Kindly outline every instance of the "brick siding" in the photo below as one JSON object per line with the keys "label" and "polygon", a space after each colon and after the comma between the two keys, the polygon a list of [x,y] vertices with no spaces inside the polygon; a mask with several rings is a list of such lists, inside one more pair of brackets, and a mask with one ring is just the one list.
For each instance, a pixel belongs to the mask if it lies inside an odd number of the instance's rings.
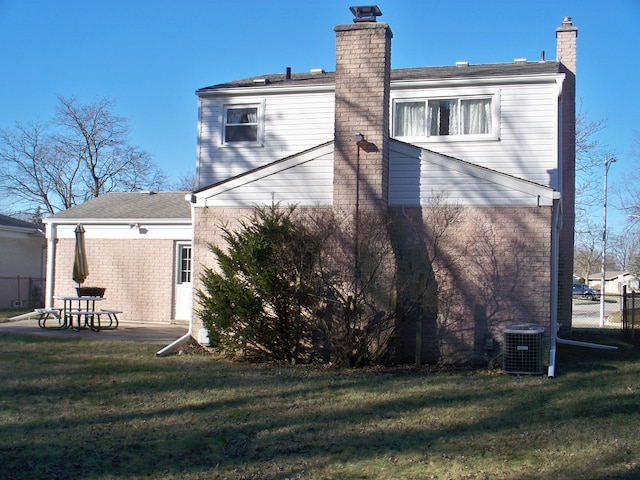
{"label": "brick siding", "polygon": [[[99,308],[111,308],[123,311],[122,319],[136,321],[172,322],[173,315],[175,266],[175,243],[171,240],[86,239],[86,246],[90,274],[83,286],[106,287],[105,300],[99,304]],[[71,268],[73,264],[75,239],[57,239],[53,290],[55,295],[74,295],[77,284],[73,281]]]}

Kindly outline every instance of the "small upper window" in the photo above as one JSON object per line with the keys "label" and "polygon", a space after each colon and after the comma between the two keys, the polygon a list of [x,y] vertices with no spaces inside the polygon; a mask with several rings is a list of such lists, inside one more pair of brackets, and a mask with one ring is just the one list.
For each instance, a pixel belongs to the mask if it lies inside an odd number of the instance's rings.
{"label": "small upper window", "polygon": [[494,119],[492,97],[483,97],[481,98],[450,98],[422,101],[407,101],[397,102],[395,106],[394,135],[399,137],[406,136],[416,137],[425,136],[431,137],[465,135],[487,135],[493,133]]}
{"label": "small upper window", "polygon": [[229,106],[225,107],[224,118],[224,143],[241,142],[258,142],[258,132],[259,110],[257,106]]}

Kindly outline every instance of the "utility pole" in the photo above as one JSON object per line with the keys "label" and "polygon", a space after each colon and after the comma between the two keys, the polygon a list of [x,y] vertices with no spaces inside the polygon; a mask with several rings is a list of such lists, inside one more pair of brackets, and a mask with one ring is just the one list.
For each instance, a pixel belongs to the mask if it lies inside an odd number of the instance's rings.
{"label": "utility pole", "polygon": [[607,211],[607,183],[608,171],[611,163],[616,162],[615,158],[609,158],[605,154],[604,163],[604,179],[603,202],[603,217],[602,240],[601,278],[600,301],[600,328],[604,328],[605,312],[605,284],[606,278],[606,247],[607,235],[606,231]]}

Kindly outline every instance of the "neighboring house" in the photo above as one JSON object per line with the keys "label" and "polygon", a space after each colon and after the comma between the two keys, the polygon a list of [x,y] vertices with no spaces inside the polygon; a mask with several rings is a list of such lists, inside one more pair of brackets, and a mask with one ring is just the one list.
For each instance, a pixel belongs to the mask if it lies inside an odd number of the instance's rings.
{"label": "neighboring house", "polygon": [[127,320],[165,322],[188,321],[191,315],[192,303],[191,277],[192,273],[191,256],[192,227],[190,207],[185,192],[156,193],[152,192],[128,193],[112,192],[74,207],[45,219],[48,254],[46,300],[47,306],[60,304],[52,297],[74,295],[77,285],[72,279],[76,226],[81,223],[84,228],[89,270],[89,275],[83,286],[106,287],[105,300],[100,307],[123,310],[122,318]]}
{"label": "neighboring house", "polygon": [[[609,294],[620,295],[622,294],[623,286],[626,286],[629,292],[637,289],[638,281],[629,271],[605,271],[605,293]],[[601,273],[594,273],[589,276],[587,283],[590,288],[596,288],[601,289],[602,279]]]}
{"label": "neighboring house", "polygon": [[38,225],[0,214],[0,308],[25,307],[29,306],[34,307],[41,306],[43,298],[45,245],[44,232]]}
{"label": "neighboring house", "polygon": [[[506,325],[530,321],[544,326],[548,336],[558,322],[570,326],[573,252],[575,133],[575,56],[577,29],[567,17],[557,31],[557,60],[484,65],[457,64],[449,67],[390,69],[392,31],[387,24],[369,21],[336,26],[336,72],[317,70],[306,73],[269,74],[199,89],[197,178],[198,188],[191,196],[194,230],[194,285],[198,289],[203,266],[217,265],[207,245],[222,242],[220,224],[233,225],[250,214],[255,205],[296,204],[301,209],[328,208],[349,212],[364,208],[387,212],[393,220],[393,241],[399,272],[406,282],[398,304],[399,317],[406,321],[398,361],[412,361],[415,357],[416,325],[420,320],[424,361],[479,361],[496,352]],[[444,205],[463,205],[463,213],[442,244],[439,258],[432,266],[426,262],[428,245],[434,235],[434,201],[437,196]],[[412,291],[418,291],[422,277],[435,273],[438,285],[452,297],[440,298],[437,318],[409,310]],[[194,314],[192,332],[202,332],[202,323]]]}

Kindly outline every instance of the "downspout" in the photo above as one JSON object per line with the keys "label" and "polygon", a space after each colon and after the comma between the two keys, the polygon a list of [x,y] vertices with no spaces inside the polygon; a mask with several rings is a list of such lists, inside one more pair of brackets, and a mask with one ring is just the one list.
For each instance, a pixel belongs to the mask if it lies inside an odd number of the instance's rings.
{"label": "downspout", "polygon": [[45,308],[52,308],[53,304],[53,296],[54,270],[56,250],[55,245],[56,244],[57,228],[55,223],[51,222],[46,229],[47,245],[46,273],[45,282]]}
{"label": "downspout", "polygon": [[562,226],[561,206],[561,202],[560,198],[553,198],[551,238],[551,278],[550,325],[550,352],[548,374],[549,377],[555,377],[555,362],[557,343],[558,319],[558,288],[559,248],[559,232]]}
{"label": "downspout", "polygon": [[550,338],[550,356],[548,372],[548,377],[555,377],[557,343],[563,344],[591,348],[606,350],[618,350],[618,347],[609,345],[597,344],[566,339],[558,337],[558,333],[559,327],[557,315],[558,297],[558,288],[559,232],[562,227],[561,212],[561,204],[559,199],[554,199],[553,204],[553,214],[551,240],[551,280],[552,284],[551,295],[551,308],[550,323],[551,327]]}
{"label": "downspout", "polygon": [[[189,324],[188,332],[181,337],[171,343],[157,352],[156,351],[156,356],[166,356],[171,354],[178,350],[183,345],[190,341],[193,337],[193,306],[192,306]],[[194,195],[190,195],[186,199],[190,201],[191,213],[191,219],[192,229],[191,234],[192,256],[192,262],[193,260],[193,253],[195,250],[195,238],[194,219],[195,197]],[[194,280],[192,277],[192,287],[193,289]],[[192,295],[193,297],[193,290]]]}

